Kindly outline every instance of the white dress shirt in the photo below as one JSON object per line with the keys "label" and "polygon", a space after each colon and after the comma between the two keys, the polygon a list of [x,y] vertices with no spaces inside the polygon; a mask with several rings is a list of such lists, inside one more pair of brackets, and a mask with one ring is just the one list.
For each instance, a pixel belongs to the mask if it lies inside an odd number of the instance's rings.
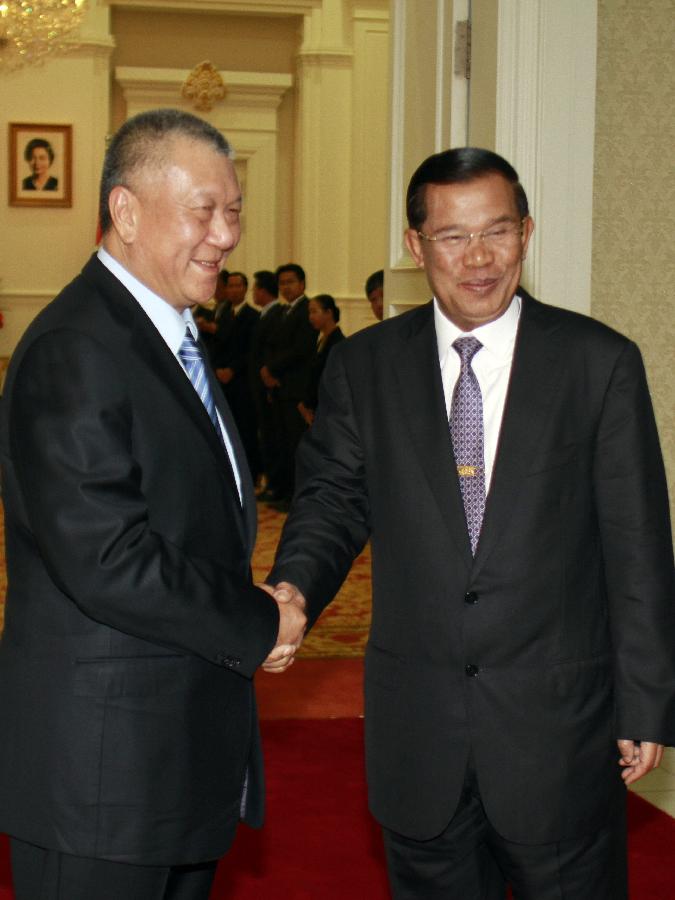
{"label": "white dress shirt", "polygon": [[452,346],[457,337],[470,335],[476,337],[483,345],[473,358],[471,365],[479,384],[482,396],[484,428],[484,453],[486,492],[489,490],[497,449],[511,369],[521,307],[521,300],[516,294],[507,310],[498,318],[469,332],[463,332],[442,313],[438,301],[434,296],[434,319],[447,415],[450,415],[453,391],[460,372],[460,356]]}
{"label": "white dress shirt", "polygon": [[[139,304],[164,340],[189,380],[187,373],[178,353],[188,327],[194,339],[198,341],[198,331],[189,307],[181,313],[136,278],[101,246],[96,254],[100,261],[127,289]],[[240,474],[229,435],[219,412],[216,408],[220,428],[235,478],[240,500],[243,504]]]}

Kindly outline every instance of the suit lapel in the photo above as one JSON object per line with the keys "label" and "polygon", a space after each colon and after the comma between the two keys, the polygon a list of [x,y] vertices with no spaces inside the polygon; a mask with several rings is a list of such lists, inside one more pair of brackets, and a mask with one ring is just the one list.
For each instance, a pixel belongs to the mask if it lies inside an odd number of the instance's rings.
{"label": "suit lapel", "polygon": [[393,366],[398,385],[401,418],[407,427],[411,444],[447,527],[468,569],[471,565],[472,559],[462,500],[453,461],[453,454],[443,392],[433,314],[433,306],[430,302],[405,323],[406,331],[402,333],[400,353],[396,355]]}
{"label": "suit lapel", "polygon": [[[234,493],[240,513],[237,519],[242,538],[250,548],[250,522],[245,524],[233,471],[227,454],[199,397],[160,334],[134,298],[97,258],[93,257],[83,271],[84,276],[95,283],[98,290],[111,299],[116,308],[125,310],[131,331],[130,350],[151,368],[202,434],[220,463],[219,467],[230,489]],[[235,449],[243,485],[247,471],[244,453]],[[218,384],[214,389],[215,378],[211,377],[212,393],[221,413],[222,392]],[[229,409],[223,419],[230,435],[237,433]],[[245,503],[252,502],[246,492],[242,491]],[[255,509],[255,500],[253,496],[253,506],[249,509]],[[211,371],[207,361],[207,373]],[[206,361],[207,356],[202,346]]]}
{"label": "suit lapel", "polygon": [[509,384],[490,489],[474,565],[474,574],[481,568],[496,545],[503,530],[508,524],[513,506],[524,484],[528,471],[528,461],[532,455],[531,448],[538,445],[544,426],[553,406],[551,399],[563,368],[560,360],[563,350],[557,325],[551,323],[545,307],[520,290],[523,301]]}

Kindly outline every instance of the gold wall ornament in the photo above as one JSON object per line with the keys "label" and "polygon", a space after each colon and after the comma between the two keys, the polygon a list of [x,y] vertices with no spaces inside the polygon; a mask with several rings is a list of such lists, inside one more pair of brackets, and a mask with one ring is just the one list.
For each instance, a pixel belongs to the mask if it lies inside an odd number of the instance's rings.
{"label": "gold wall ornament", "polygon": [[39,63],[47,56],[64,52],[77,46],[71,36],[82,20],[87,0],[0,0],[0,70],[10,71],[28,65]]}
{"label": "gold wall ornament", "polygon": [[183,85],[181,93],[183,98],[192,102],[196,109],[202,111],[211,110],[214,104],[225,97],[227,89],[219,73],[210,61],[206,60],[197,65],[191,72]]}

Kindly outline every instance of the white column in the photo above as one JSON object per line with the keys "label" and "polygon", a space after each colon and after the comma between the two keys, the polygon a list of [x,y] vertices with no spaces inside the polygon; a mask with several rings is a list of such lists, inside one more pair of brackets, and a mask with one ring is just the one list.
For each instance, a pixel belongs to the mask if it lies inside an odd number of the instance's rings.
{"label": "white column", "polygon": [[591,264],[596,46],[596,0],[499,0],[496,149],[516,167],[527,192],[536,229],[523,276],[526,287],[546,302],[589,313],[591,302]]}

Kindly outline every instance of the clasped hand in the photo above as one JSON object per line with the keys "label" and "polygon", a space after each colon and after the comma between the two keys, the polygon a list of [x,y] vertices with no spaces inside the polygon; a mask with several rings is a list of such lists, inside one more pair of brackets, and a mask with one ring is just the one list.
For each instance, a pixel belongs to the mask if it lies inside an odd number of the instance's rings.
{"label": "clasped hand", "polygon": [[304,636],[307,620],[305,613],[306,602],[304,597],[295,586],[287,582],[281,582],[274,587],[266,584],[257,585],[271,595],[278,604],[279,612],[279,631],[276,645],[262,664],[262,668],[267,672],[276,673],[284,672],[293,663],[295,655],[301,644]]}

